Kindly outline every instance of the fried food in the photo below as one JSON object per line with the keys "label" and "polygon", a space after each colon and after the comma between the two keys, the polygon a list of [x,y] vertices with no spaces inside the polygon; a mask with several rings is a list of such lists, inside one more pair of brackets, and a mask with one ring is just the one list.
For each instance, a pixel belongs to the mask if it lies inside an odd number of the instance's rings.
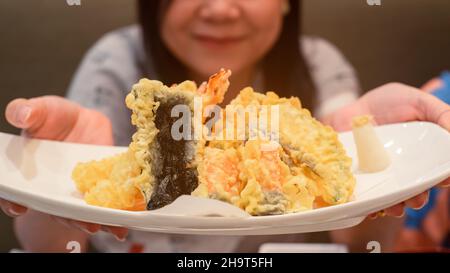
{"label": "fried food", "polygon": [[[134,85],[130,93],[126,98],[126,105],[132,111],[131,122],[137,129],[126,153],[102,160],[78,164],[72,173],[72,177],[76,184],[79,191],[84,194],[86,202],[93,205],[128,210],[135,210],[156,209],[169,204],[182,194],[189,194],[198,186],[196,154],[203,144],[192,136],[193,130],[184,130],[180,139],[173,139],[171,130],[178,117],[172,117],[172,110],[176,105],[181,110],[186,110],[191,114],[188,118],[193,120],[194,97],[203,97],[204,106],[214,103],[220,103],[229,84],[228,79],[230,71],[221,70],[220,72],[212,76],[203,89],[198,89],[194,82],[188,81],[169,87],[158,81],[143,79]],[[193,121],[188,123],[194,125]]]}
{"label": "fried food", "polygon": [[[126,99],[126,104],[132,111],[132,122],[137,128],[127,152],[104,160],[77,164],[72,176],[80,192],[84,193],[86,202],[93,205],[129,210],[157,209],[171,203],[180,195],[187,194],[221,200],[242,208],[252,215],[267,215],[289,213],[348,202],[352,197],[355,180],[351,171],[351,160],[347,155],[334,130],[314,119],[308,110],[302,108],[299,98],[280,98],[273,91],[263,95],[250,88],[244,89],[229,105],[215,124],[225,125],[211,128],[212,139],[205,140],[203,131],[200,139],[191,136],[197,135],[195,125],[187,132],[192,138],[175,139],[172,131],[179,118],[171,116],[174,106],[184,105],[192,125],[199,121],[202,131],[209,120],[204,117],[210,113],[207,106],[221,103],[228,88],[230,72],[223,70],[209,78],[209,82],[198,87],[189,81],[170,87],[164,86],[161,82],[144,79],[135,85]],[[265,110],[267,106],[276,106],[278,116],[275,120],[271,113],[267,122],[268,128],[276,128],[277,137],[273,137],[272,130],[268,133],[260,126],[251,126],[251,118],[244,115],[245,132],[242,138],[225,139],[220,138],[236,128],[236,123],[229,124],[222,121],[231,116],[229,110],[234,110],[238,113],[250,107],[258,119],[267,118]],[[195,114],[195,98],[202,98],[200,120]],[[234,131],[230,135],[237,136]]]}
{"label": "fried food", "polygon": [[111,208],[136,211],[145,210],[146,204],[141,191],[135,185],[136,178],[140,175],[141,169],[133,153],[128,152],[98,161],[94,161],[85,163],[79,163],[73,171],[72,178],[76,183],[78,189],[84,196],[85,201],[89,204]]}
{"label": "fried food", "polygon": [[[278,208],[273,208],[274,213],[282,213],[298,211],[348,202],[352,198],[355,180],[351,170],[352,160],[347,155],[342,145],[339,141],[337,133],[330,127],[322,124],[311,116],[309,111],[301,107],[301,101],[297,98],[280,98],[273,92],[269,92],[265,95],[256,92],[251,88],[246,88],[231,102],[231,106],[254,106],[259,109],[266,105],[279,105],[279,148],[270,153],[266,152],[257,153],[255,147],[249,148],[252,142],[245,144],[243,159],[248,158],[248,154],[253,155],[249,158],[255,158],[258,164],[253,163],[248,159],[243,161],[246,165],[241,168],[241,178],[246,185],[255,191],[254,181],[261,186],[265,185],[265,181],[270,181],[270,187],[261,187],[262,195],[258,193],[254,195],[260,197],[257,202],[261,205],[272,204],[277,204]],[[246,199],[245,195],[248,190],[244,186],[241,195],[241,199]],[[241,146],[243,144],[234,142],[230,145]],[[297,192],[299,196],[292,196],[293,192]],[[252,208],[246,210],[250,212],[256,211]],[[256,214],[264,214],[262,211]],[[221,144],[212,143],[217,146]],[[270,156],[270,161],[266,159]],[[265,213],[270,213],[268,209]]]}

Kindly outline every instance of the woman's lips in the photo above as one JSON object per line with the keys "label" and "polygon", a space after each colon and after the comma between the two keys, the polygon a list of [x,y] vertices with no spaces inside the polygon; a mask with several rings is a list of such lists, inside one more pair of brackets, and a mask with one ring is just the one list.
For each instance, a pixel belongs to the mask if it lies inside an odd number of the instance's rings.
{"label": "woman's lips", "polygon": [[231,46],[236,44],[244,40],[244,36],[235,36],[221,37],[217,37],[199,34],[195,34],[193,35],[194,39],[198,41],[206,46],[214,48],[223,48]]}

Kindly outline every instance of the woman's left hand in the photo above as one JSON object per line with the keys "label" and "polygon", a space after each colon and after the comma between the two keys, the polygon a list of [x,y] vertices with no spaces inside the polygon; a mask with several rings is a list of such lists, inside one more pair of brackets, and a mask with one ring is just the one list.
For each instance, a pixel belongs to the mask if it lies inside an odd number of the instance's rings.
{"label": "woman's left hand", "polygon": [[[426,121],[435,123],[450,132],[450,106],[428,93],[416,88],[402,84],[396,83],[389,83],[373,90],[367,93],[355,102],[341,109],[329,116],[323,119],[324,123],[329,125],[338,131],[346,131],[351,129],[351,122],[353,117],[361,115],[369,115],[373,116],[375,122],[379,125],[384,124],[414,121]],[[413,198],[389,208],[383,210],[382,214],[399,217],[403,215],[405,206],[418,209],[424,206],[428,199],[428,191]],[[450,178],[448,178],[438,185],[445,187],[450,186]],[[374,217],[380,213],[371,215]]]}

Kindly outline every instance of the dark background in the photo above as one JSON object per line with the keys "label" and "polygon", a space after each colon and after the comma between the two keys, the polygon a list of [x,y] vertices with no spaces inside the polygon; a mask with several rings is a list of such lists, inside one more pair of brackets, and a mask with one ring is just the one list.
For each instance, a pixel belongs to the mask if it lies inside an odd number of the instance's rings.
{"label": "dark background", "polygon": [[[365,0],[305,0],[304,5],[304,28],[306,33],[323,37],[335,44],[355,67],[358,72],[363,90],[369,90],[386,82],[397,81],[415,86],[419,86],[446,69],[450,69],[450,0],[381,0],[382,6],[368,6]],[[102,34],[121,26],[132,24],[135,20],[134,1],[122,0],[81,0],[82,6],[68,6],[65,0],[0,0],[0,132],[17,133],[17,130],[6,124],[3,114],[7,102],[16,97],[32,97],[47,94],[63,95],[84,53]],[[18,246],[13,234],[10,220],[0,214],[0,253]],[[312,235],[311,240],[328,241],[327,237],[321,233]]]}

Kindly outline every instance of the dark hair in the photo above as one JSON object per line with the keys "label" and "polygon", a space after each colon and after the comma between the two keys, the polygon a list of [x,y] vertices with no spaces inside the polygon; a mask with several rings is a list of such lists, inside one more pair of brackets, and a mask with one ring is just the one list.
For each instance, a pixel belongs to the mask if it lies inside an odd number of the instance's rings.
{"label": "dark hair", "polygon": [[[290,0],[290,12],[284,17],[283,28],[278,40],[261,62],[264,79],[265,91],[275,91],[280,95],[284,97],[296,96],[300,98],[304,107],[306,107],[312,111],[314,105],[315,89],[309,71],[300,48],[301,24],[300,16],[301,12],[301,0]],[[138,14],[139,20],[142,30],[145,47],[148,55],[152,57],[153,64],[160,80],[168,84],[181,82],[185,80],[187,76],[186,67],[177,59],[173,55],[167,48],[161,38],[160,31],[161,13],[166,7],[161,5],[168,5],[171,1],[138,0]]]}

